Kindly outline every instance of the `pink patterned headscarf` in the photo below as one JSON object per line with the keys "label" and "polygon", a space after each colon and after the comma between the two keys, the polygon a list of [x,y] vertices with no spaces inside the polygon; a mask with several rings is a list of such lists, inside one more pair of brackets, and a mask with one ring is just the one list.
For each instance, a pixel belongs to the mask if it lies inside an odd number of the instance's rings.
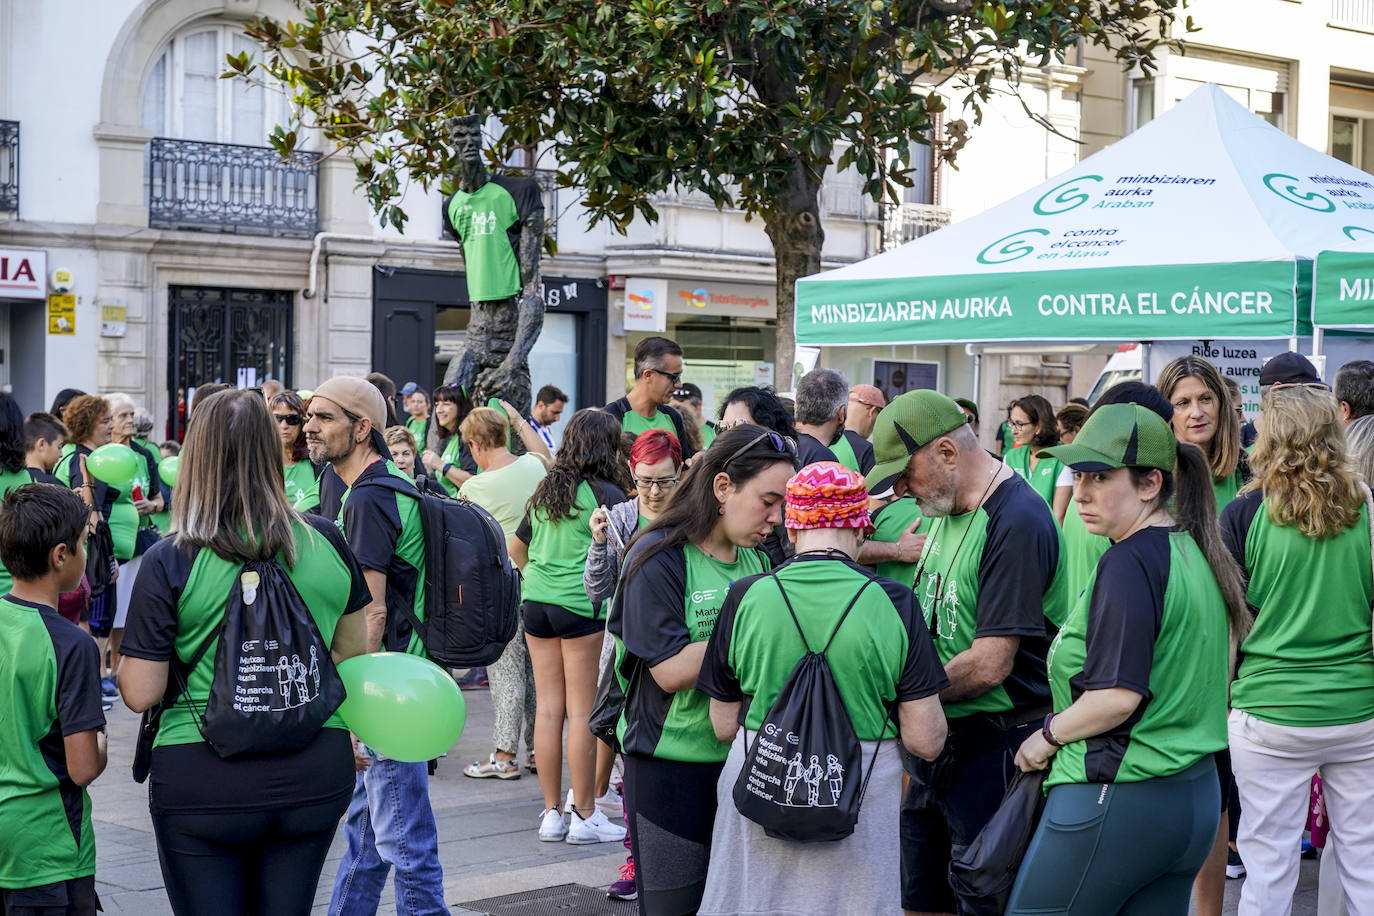
{"label": "pink patterned headscarf", "polygon": [[860,528],[869,536],[875,531],[868,510],[869,496],[863,476],[838,462],[825,461],[806,466],[788,482],[786,496],[785,527],[795,530],[831,528]]}

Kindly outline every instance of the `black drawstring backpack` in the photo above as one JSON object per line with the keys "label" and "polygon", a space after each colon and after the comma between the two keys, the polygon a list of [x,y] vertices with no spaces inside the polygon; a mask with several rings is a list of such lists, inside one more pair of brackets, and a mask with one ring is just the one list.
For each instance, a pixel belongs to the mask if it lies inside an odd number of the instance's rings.
{"label": "black drawstring backpack", "polygon": [[239,570],[227,599],[223,621],[217,632],[219,638],[210,693],[203,713],[187,698],[200,732],[220,757],[296,751],[307,745],[344,700],[346,691],[333,663],[329,648],[305,603],[283,568],[275,560],[251,561],[240,568],[204,549],[200,553],[207,563],[229,564]]}
{"label": "black drawstring backpack", "polygon": [[857,777],[863,770],[862,747],[824,654],[871,579],[865,582],[842,613],[822,651],[812,651],[779,578],[772,574],[807,652],[794,667],[761,724],[752,745],[747,748],[744,763],[733,790],[734,803],[743,816],[763,827],[769,837],[802,842],[823,842],[843,839],[853,833],[878,749],[861,783]]}
{"label": "black drawstring backpack", "polygon": [[1019,869],[1038,824],[1045,801],[1043,786],[1048,770],[1027,773],[1018,770],[1011,782],[1000,806],[977,836],[966,848],[955,848],[949,874],[960,916],[1001,916],[1007,905]]}

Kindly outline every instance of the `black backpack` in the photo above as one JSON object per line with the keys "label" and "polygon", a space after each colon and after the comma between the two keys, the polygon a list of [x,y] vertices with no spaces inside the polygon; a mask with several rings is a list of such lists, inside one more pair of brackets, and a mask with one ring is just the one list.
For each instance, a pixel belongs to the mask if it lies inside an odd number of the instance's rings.
{"label": "black backpack", "polygon": [[862,747],[824,655],[834,637],[863,592],[873,580],[867,580],[843,611],[823,649],[818,653],[812,651],[779,578],[772,574],[807,652],[796,664],[762,722],[752,745],[746,749],[744,763],[733,790],[734,803],[743,816],[763,827],[768,836],[800,842],[838,841],[852,834],[877,754],[877,749],[861,784],[852,777],[862,771]]}
{"label": "black backpack", "polygon": [[509,559],[504,531],[487,511],[469,501],[444,498],[428,493],[393,475],[387,474],[369,478],[360,484],[383,487],[418,500],[425,542],[425,621],[420,621],[409,607],[404,612],[431,659],[442,666],[467,668],[487,665],[498,660],[517,631],[521,598],[520,575]]}
{"label": "black backpack", "polygon": [[1027,773],[1017,770],[998,809],[973,841],[966,847],[954,847],[949,876],[961,916],[1001,916],[1007,905],[1016,877],[1037,827],[1045,802],[1043,786],[1048,770]]}
{"label": "black backpack", "polygon": [[[346,691],[332,661],[330,650],[302,597],[282,567],[274,559],[245,563],[236,575],[225,606],[224,619],[197,654],[196,662],[214,638],[219,638],[210,693],[203,714],[187,698],[200,733],[222,759],[248,754],[290,752],[304,748],[345,699]],[[207,563],[233,564],[202,549]]]}

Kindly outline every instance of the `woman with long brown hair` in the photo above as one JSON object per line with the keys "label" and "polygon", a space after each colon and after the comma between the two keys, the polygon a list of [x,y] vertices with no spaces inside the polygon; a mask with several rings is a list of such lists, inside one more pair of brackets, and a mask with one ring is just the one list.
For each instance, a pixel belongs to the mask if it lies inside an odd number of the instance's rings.
{"label": "woman with long brown hair", "polygon": [[324,860],[354,787],[354,762],[348,730],[336,713],[296,751],[221,758],[203,738],[200,725],[215,676],[218,636],[229,594],[245,563],[270,560],[283,568],[336,662],[366,651],[366,621],[357,611],[371,602],[362,572],[334,523],[293,511],[285,493],[280,436],[261,395],[229,389],[200,401],[188,430],[173,501],[174,534],[149,549],[136,581],[123,650],[126,657],[120,687],[126,705],[137,713],[162,700],[172,680],[186,688],[162,717],[152,749],[149,802],[162,872],[173,911],[178,914],[301,913],[310,910]]}
{"label": "woman with long brown hair", "polygon": [[1328,390],[1306,385],[1275,386],[1263,397],[1260,431],[1251,455],[1255,477],[1221,516],[1225,541],[1248,578],[1247,600],[1256,614],[1231,691],[1230,748],[1242,809],[1237,843],[1248,872],[1238,911],[1245,916],[1287,913],[1298,878],[1299,852],[1294,839],[1304,828],[1311,777],[1319,768],[1331,833],[1338,849],[1337,868],[1349,912],[1358,916],[1374,913],[1374,821],[1368,813],[1374,798],[1374,651],[1371,641],[1371,603],[1374,599],[1368,492],[1349,453],[1336,402]]}
{"label": "woman with long brown hair", "polygon": [[1197,356],[1181,356],[1166,364],[1155,385],[1174,406],[1172,426],[1178,440],[1198,446],[1204,453],[1212,472],[1214,494],[1219,512],[1225,509],[1248,479],[1248,468],[1241,445],[1240,419],[1232,406],[1232,400],[1223,376],[1215,366],[1205,359]]}

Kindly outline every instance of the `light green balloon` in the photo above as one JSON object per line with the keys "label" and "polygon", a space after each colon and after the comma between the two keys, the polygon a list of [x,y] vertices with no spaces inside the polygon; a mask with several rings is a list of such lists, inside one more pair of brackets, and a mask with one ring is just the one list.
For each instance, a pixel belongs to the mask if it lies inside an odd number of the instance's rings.
{"label": "light green balloon", "polygon": [[117,486],[121,486],[133,480],[138,470],[138,456],[128,445],[109,443],[94,450],[86,459],[86,467],[95,478],[105,483]]}
{"label": "light green balloon", "polygon": [[162,459],[158,464],[159,475],[164,483],[170,487],[174,487],[176,483],[179,469],[180,455],[173,455]]}
{"label": "light green balloon", "polygon": [[359,740],[381,755],[401,762],[421,762],[434,759],[451,749],[461,733],[466,719],[465,701],[453,678],[441,667],[422,657],[399,652],[379,652],[347,659],[337,666],[348,695],[339,709],[340,716]]}
{"label": "light green balloon", "polygon": [[313,397],[314,392],[310,389],[301,389],[296,392],[303,402],[308,402],[311,397]]}

